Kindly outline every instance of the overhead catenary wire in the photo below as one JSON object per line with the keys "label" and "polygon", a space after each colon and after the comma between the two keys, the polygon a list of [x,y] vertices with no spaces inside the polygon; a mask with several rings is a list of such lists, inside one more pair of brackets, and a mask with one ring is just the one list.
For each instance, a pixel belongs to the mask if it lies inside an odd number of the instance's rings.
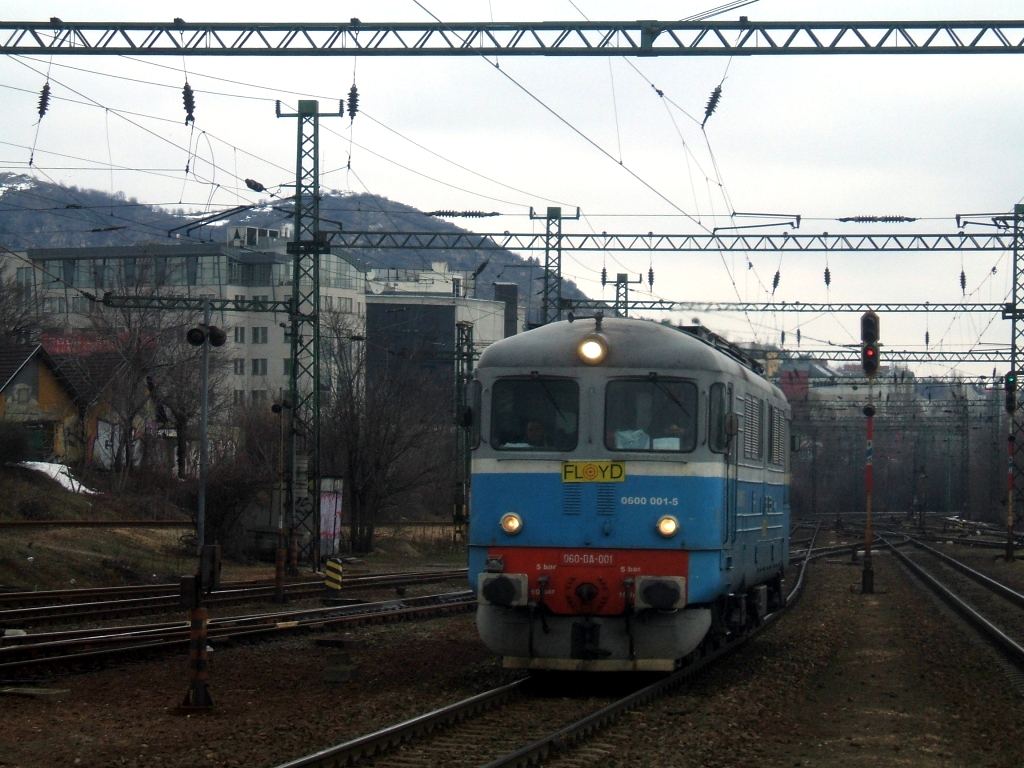
{"label": "overhead catenary wire", "polygon": [[[624,163],[620,163],[604,148],[547,104],[504,70],[499,68],[494,69],[498,72],[544,109],[603,155],[614,162],[642,185],[673,208],[683,214],[691,221],[706,231],[710,231],[692,215],[681,207]],[[724,256],[720,253],[721,262],[729,277],[734,289],[739,297],[738,288]],[[418,0],[413,0],[413,3],[439,23],[444,23]],[[481,57],[494,68],[494,63],[485,56]],[[450,31],[458,37],[454,30]]]}

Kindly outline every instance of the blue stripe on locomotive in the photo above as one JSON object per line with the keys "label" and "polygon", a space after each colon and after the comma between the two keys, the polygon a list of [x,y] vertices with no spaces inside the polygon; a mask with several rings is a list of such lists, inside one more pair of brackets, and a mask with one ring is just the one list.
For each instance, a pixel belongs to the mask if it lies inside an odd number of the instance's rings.
{"label": "blue stripe on locomotive", "polygon": [[[689,602],[708,602],[743,585],[750,586],[771,577],[788,561],[788,506],[784,486],[742,481],[737,485],[737,510],[726,542],[725,485],[723,477],[630,475],[628,467],[626,481],[600,486],[614,491],[614,506],[598,501],[599,483],[564,484],[559,473],[474,473],[471,505],[469,569],[470,582],[475,587],[477,575],[484,569],[487,546],[508,546],[581,548],[684,549],[690,551]],[[665,513],[679,520],[680,532],[667,540],[655,533],[655,521]],[[510,537],[499,528],[500,516],[514,510],[524,519],[521,533]],[[565,492],[574,486],[579,489],[579,502],[566,503]],[[648,504],[622,504],[640,497],[648,500]],[[651,499],[668,499],[670,503],[650,504]]]}

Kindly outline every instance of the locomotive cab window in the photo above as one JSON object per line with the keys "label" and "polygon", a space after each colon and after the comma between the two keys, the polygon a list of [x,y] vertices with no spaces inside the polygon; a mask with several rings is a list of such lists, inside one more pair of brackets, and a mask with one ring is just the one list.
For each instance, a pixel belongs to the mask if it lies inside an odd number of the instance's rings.
{"label": "locomotive cab window", "polygon": [[497,450],[520,451],[571,451],[576,447],[578,436],[579,388],[575,381],[564,379],[533,377],[514,379],[501,379],[494,383],[491,408],[491,446]]}
{"label": "locomotive cab window", "polygon": [[697,420],[698,402],[697,388],[694,383],[649,377],[641,380],[621,380],[608,382],[606,393],[605,424],[605,444],[608,449],[620,451],[676,452],[691,452],[696,448],[698,424]]}

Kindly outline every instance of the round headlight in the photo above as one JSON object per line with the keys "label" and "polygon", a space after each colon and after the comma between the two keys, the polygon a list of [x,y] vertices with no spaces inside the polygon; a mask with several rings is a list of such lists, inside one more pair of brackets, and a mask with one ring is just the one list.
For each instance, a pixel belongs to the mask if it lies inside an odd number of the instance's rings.
{"label": "round headlight", "polygon": [[607,344],[601,336],[593,335],[585,338],[581,341],[578,347],[578,354],[581,360],[588,364],[594,365],[602,362],[607,353]]}
{"label": "round headlight", "polygon": [[521,531],[523,523],[519,515],[513,512],[510,512],[501,517],[500,525],[504,532],[510,535],[515,535]]}
{"label": "round headlight", "polygon": [[656,528],[659,534],[666,538],[675,535],[678,530],[678,522],[673,516],[663,516],[657,521]]}

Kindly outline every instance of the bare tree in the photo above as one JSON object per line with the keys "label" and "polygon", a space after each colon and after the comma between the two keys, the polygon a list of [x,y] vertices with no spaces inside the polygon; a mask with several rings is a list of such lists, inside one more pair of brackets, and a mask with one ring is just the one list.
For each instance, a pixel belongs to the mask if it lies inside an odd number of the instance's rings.
{"label": "bare tree", "polygon": [[[185,477],[188,471],[187,450],[190,427],[196,423],[200,414],[202,381],[201,364],[202,348],[189,345],[185,340],[185,331],[200,318],[186,315],[169,327],[161,329],[156,348],[149,382],[159,415],[175,425],[176,437],[176,463],[178,477]],[[222,393],[227,371],[219,350],[211,349],[209,385],[210,394],[209,399],[211,420],[226,410]]]}
{"label": "bare tree", "polygon": [[31,287],[21,285],[14,277],[0,280],[0,345],[24,343],[32,339],[38,339],[38,334],[44,330],[45,319],[40,313],[31,293]]}
{"label": "bare tree", "polygon": [[425,376],[415,360],[402,360],[388,371],[367,377],[364,363],[366,342],[353,338],[351,317],[339,313],[328,313],[325,319],[323,356],[330,359],[331,391],[321,398],[323,465],[344,475],[346,503],[350,518],[350,538],[355,551],[369,551],[373,547],[376,526],[404,495],[434,485],[437,475],[450,469],[451,451],[447,449],[453,428],[448,387]]}

